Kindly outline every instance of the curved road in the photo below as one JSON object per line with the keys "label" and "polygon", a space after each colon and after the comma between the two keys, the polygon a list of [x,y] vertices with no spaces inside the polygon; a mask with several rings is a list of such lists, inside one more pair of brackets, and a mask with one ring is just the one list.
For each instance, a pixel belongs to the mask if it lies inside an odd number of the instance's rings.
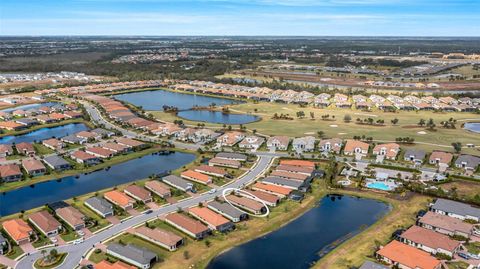
{"label": "curved road", "polygon": [[[64,252],[68,254],[64,263],[56,268],[69,269],[75,268],[80,262],[85,254],[97,243],[102,242],[107,239],[132,227],[165,214],[176,211],[180,208],[186,208],[194,206],[201,202],[212,200],[227,187],[240,188],[249,183],[255,180],[265,172],[269,167],[274,157],[272,154],[257,154],[258,158],[254,166],[242,176],[230,184],[219,188],[215,194],[204,193],[196,197],[184,200],[174,204],[165,206],[155,210],[149,214],[142,214],[115,225],[103,231],[93,235],[81,243],[76,245],[70,244],[62,246],[56,247],[59,253]],[[22,269],[28,269],[32,268],[35,261],[42,257],[39,250],[27,256],[23,257],[17,264],[15,268]]]}

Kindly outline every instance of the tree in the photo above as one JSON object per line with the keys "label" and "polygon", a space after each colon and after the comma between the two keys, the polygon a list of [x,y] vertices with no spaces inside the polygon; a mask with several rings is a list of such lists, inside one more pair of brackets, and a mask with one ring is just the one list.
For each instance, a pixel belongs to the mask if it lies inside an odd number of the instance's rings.
{"label": "tree", "polygon": [[425,120],[424,119],[420,119],[419,123],[417,124],[420,126],[424,126],[425,124]]}
{"label": "tree", "polygon": [[352,119],[350,115],[346,114],[344,117],[344,122],[348,122],[347,123],[351,121]]}
{"label": "tree", "polygon": [[205,239],[205,244],[208,249],[211,245],[211,242],[207,239],[206,241]]}
{"label": "tree", "polygon": [[188,260],[190,258],[190,254],[189,251],[185,250],[183,253],[183,256],[185,260]]}
{"label": "tree", "polygon": [[395,125],[400,121],[396,118],[395,118],[391,120],[391,122],[394,126]]}
{"label": "tree", "polygon": [[427,123],[426,125],[429,129],[433,130],[435,128],[436,124],[435,124],[433,119],[431,118],[430,118]]}
{"label": "tree", "polygon": [[454,142],[451,144],[455,151],[457,153],[461,152],[462,146],[463,145],[459,142]]}
{"label": "tree", "polygon": [[323,131],[317,131],[317,134],[319,138],[322,138],[325,134],[325,132]]}

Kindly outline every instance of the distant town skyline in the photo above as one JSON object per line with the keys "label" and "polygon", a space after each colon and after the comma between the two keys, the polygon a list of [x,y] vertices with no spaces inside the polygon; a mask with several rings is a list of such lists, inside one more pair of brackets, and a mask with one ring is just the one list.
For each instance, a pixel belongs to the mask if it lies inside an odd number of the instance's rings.
{"label": "distant town skyline", "polygon": [[300,36],[480,36],[480,1],[468,0],[319,0],[159,0],[42,0],[3,0],[0,9],[0,35],[192,35],[231,35]]}

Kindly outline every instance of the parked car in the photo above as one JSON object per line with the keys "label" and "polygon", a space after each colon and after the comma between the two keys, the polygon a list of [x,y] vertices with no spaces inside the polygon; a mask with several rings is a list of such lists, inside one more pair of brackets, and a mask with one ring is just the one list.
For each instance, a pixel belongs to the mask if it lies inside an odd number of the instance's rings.
{"label": "parked car", "polygon": [[464,259],[469,260],[470,258],[471,257],[467,254],[462,252],[460,252],[459,251],[458,256]]}
{"label": "parked car", "polygon": [[216,193],[217,190],[214,188],[208,191],[209,194],[213,194]]}

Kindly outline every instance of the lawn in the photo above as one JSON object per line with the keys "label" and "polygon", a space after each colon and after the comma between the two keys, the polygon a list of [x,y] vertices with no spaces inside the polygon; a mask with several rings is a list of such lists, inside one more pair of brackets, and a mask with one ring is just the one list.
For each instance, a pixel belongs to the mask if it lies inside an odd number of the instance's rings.
{"label": "lawn", "polygon": [[470,242],[467,244],[465,244],[465,246],[469,252],[474,254],[476,255],[480,254],[480,242]]}
{"label": "lawn", "polygon": [[474,182],[476,181],[470,181],[458,179],[454,179],[454,181],[452,182],[447,183],[443,184],[439,184],[438,187],[440,187],[444,189],[445,190],[450,190],[448,191],[455,189],[455,190],[457,194],[460,198],[465,198],[469,200],[471,200],[477,195],[480,193],[480,181]]}
{"label": "lawn", "polygon": [[393,207],[392,211],[386,215],[376,223],[358,235],[348,240],[318,261],[312,268],[322,268],[337,269],[344,268],[359,267],[368,257],[371,258],[379,245],[384,245],[390,241],[392,233],[398,229],[408,227],[415,224],[416,213],[422,209],[426,209],[429,199],[425,196],[415,195],[404,202],[387,198],[384,195],[367,192],[362,192],[340,191],[340,193],[345,194],[357,195],[363,197],[382,200],[390,203]]}
{"label": "lawn", "polygon": [[5,256],[11,259],[14,259],[18,257],[24,253],[22,249],[17,245],[13,245],[10,251],[11,252],[6,253]]}
{"label": "lawn", "polygon": [[[244,125],[251,130],[256,129],[258,133],[268,135],[285,135],[293,137],[308,135],[316,135],[318,131],[323,131],[326,137],[352,138],[354,135],[370,137],[374,139],[394,141],[398,137],[412,137],[417,142],[445,145],[449,147],[440,149],[452,151],[451,142],[460,142],[464,145],[469,143],[478,144],[478,134],[461,129],[462,120],[480,120],[480,115],[472,113],[440,113],[428,111],[417,112],[413,111],[384,112],[374,108],[372,112],[364,112],[360,110],[352,109],[327,108],[321,109],[310,106],[302,108],[298,105],[261,102],[257,104],[250,102],[230,106],[230,111],[234,113],[248,113],[262,117],[263,120]],[[356,123],[356,118],[365,119],[370,117],[376,120],[381,119],[385,121],[385,126],[360,125]],[[173,114],[155,111],[150,113],[161,120],[172,121],[179,118]],[[436,131],[428,130],[424,127],[416,126],[421,119],[428,121],[431,117],[437,125]],[[440,122],[451,118],[457,119],[456,129],[448,129],[440,128]],[[289,114],[294,120],[272,120],[274,113],[281,114]],[[436,146],[416,144],[415,148],[422,148],[429,151],[440,148]],[[330,121],[322,120],[320,116],[329,114],[331,119],[334,115],[335,120]],[[301,120],[295,116],[297,111],[303,111],[306,115]],[[353,120],[347,124],[343,121],[345,115],[349,115]],[[222,128],[222,125],[206,123],[206,126]],[[198,122],[184,120],[185,124],[197,125]],[[475,149],[463,149],[467,153],[474,153]],[[393,125],[390,120],[399,119],[397,125]],[[314,113],[314,120],[310,116],[310,112]]]}
{"label": "lawn", "polygon": [[461,261],[450,261],[446,263],[449,269],[467,269],[469,266],[469,264],[465,262]]}

